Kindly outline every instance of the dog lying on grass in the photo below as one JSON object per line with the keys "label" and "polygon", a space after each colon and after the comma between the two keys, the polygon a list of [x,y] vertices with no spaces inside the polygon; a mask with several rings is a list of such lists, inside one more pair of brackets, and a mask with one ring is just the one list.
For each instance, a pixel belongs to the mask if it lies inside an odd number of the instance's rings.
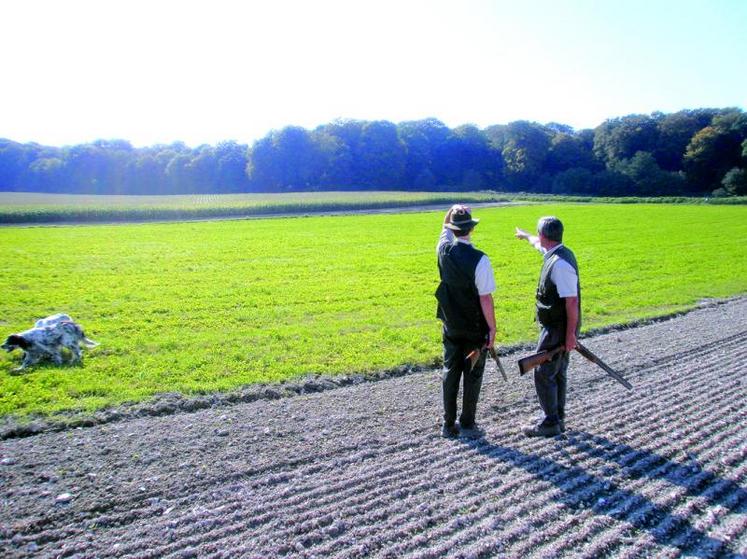
{"label": "dog lying on grass", "polygon": [[21,365],[16,371],[22,370],[43,360],[48,359],[61,366],[64,361],[62,348],[67,348],[72,354],[70,363],[79,363],[82,359],[81,344],[89,348],[96,347],[98,343],[86,337],[82,328],[67,315],[60,313],[38,320],[33,328],[26,331],[10,335],[2,345],[2,349],[11,352],[16,349],[21,349],[24,353]]}

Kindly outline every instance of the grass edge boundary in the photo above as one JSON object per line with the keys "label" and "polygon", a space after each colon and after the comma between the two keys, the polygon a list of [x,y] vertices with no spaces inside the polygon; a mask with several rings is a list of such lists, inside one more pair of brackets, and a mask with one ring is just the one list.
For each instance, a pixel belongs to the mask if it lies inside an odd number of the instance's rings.
{"label": "grass edge boundary", "polygon": [[[259,383],[245,386],[229,391],[195,395],[186,395],[179,393],[159,393],[143,401],[128,402],[94,411],[68,410],[46,415],[17,416],[12,414],[0,418],[0,440],[27,437],[49,432],[56,432],[148,417],[173,415],[183,413],[192,413],[211,408],[226,407],[244,403],[293,397],[327,391],[347,386],[380,381],[436,369],[441,365],[440,359],[430,363],[416,364],[405,364],[377,372],[336,375],[310,374],[277,383]],[[614,332],[627,330],[674,319],[705,308],[713,308],[747,298],[747,293],[720,299],[704,299],[687,308],[653,317],[638,319],[629,322],[609,325],[584,332],[582,340]],[[534,351],[535,343],[527,341],[507,346],[497,346],[497,352],[502,358],[518,352]]]}

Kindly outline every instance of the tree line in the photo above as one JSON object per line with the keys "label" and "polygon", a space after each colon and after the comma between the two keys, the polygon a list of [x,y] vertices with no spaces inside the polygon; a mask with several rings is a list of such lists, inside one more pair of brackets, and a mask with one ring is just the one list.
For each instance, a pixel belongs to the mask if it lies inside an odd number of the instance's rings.
{"label": "tree line", "polygon": [[439,191],[492,189],[501,191],[616,196],[707,195],[747,195],[747,114],[739,108],[712,109],[703,108],[667,114],[631,115],[609,119],[594,129],[575,130],[565,124],[519,121],[481,128],[468,124],[451,129],[435,118],[404,122],[340,120],[309,130],[293,125],[271,132],[249,146],[230,141],[190,148],[183,143],[136,148],[125,140],[102,140],[74,146],[56,147],[0,139],[0,191],[18,191],[113,194],[157,194],[306,191],[319,190],[394,190]]}

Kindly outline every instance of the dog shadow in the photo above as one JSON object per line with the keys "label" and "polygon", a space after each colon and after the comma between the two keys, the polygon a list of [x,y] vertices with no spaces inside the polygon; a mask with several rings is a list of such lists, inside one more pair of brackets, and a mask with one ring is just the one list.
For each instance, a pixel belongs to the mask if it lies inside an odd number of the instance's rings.
{"label": "dog shadow", "polygon": [[42,371],[66,369],[80,369],[84,368],[84,360],[73,361],[65,358],[62,363],[56,364],[52,359],[46,359],[22,368],[21,365],[23,358],[13,356],[9,361],[5,362],[0,365],[0,370],[5,369],[5,372],[13,376],[20,376]]}
{"label": "dog shadow", "polygon": [[630,525],[632,530],[647,531],[658,544],[674,547],[694,557],[712,557],[727,554],[745,557],[730,547],[732,543],[714,537],[694,526],[687,516],[674,512],[674,508],[681,504],[681,497],[671,506],[658,504],[638,493],[621,487],[614,479],[647,477],[668,482],[684,489],[687,496],[700,498],[710,505],[740,513],[747,502],[747,490],[735,482],[717,475],[701,467],[693,460],[689,463],[680,463],[648,451],[622,444],[591,433],[572,431],[560,443],[573,447],[580,453],[568,458],[574,462],[589,457],[609,463],[599,474],[592,473],[580,466],[569,466],[539,455],[529,454],[510,447],[490,443],[484,438],[459,440],[476,452],[502,463],[520,468],[542,480],[553,484],[558,490],[556,499],[574,510],[592,511],[595,515],[606,516]]}

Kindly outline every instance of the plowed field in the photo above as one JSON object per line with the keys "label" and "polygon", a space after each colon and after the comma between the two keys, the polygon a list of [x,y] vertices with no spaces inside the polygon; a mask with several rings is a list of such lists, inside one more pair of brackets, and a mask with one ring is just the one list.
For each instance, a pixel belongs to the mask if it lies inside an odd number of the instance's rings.
{"label": "plowed field", "polygon": [[747,298],[701,308],[678,318],[586,339],[587,346],[624,374],[636,388],[631,393],[575,353],[571,360],[567,431],[564,436],[541,440],[525,438],[520,432],[538,413],[530,379],[517,376],[514,354],[503,358],[511,379],[506,384],[489,364],[477,416],[485,432],[483,438],[446,440],[440,437],[440,372],[428,371],[286,398],[220,406],[196,412],[127,420],[0,441],[0,549],[4,557],[557,557],[740,557],[747,553]]}

